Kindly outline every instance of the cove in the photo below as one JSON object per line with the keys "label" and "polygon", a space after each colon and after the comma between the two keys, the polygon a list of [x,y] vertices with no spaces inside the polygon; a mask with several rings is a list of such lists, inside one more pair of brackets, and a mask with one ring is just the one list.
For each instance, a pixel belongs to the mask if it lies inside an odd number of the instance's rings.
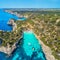
{"label": "cove", "polygon": [[19,20],[17,19],[24,20],[26,19],[24,17],[20,18],[13,14],[11,14],[7,12],[4,11],[4,9],[0,9],[0,30],[5,31],[12,31],[12,26],[10,26],[6,23],[12,18],[15,20]]}
{"label": "cove", "polygon": [[40,44],[35,36],[33,32],[30,31],[26,32],[26,30],[23,34],[23,38],[22,38],[20,43],[19,46],[20,47],[16,47],[18,48],[13,52],[12,56],[9,57],[8,60],[46,60],[45,55]]}
{"label": "cove", "polygon": [[0,51],[0,59],[3,60],[46,60],[46,58],[41,46],[41,45],[38,41],[38,39],[37,39],[32,31],[27,31],[29,32],[26,31],[24,32],[23,33],[23,37],[19,40],[20,42],[17,46],[17,48],[13,51],[15,52],[12,52],[11,56],[7,57],[8,56],[4,53],[1,53]]}

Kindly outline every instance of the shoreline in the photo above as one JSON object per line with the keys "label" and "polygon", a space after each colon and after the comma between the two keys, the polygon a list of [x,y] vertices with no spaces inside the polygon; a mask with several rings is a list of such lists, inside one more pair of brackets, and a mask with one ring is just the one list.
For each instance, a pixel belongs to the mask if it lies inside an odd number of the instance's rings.
{"label": "shoreline", "polygon": [[34,34],[38,40],[42,47],[42,49],[44,53],[47,60],[56,60],[54,56],[53,57],[52,52],[50,48],[42,42],[38,36],[34,33]]}
{"label": "shoreline", "polygon": [[13,44],[11,48],[9,44],[5,47],[4,46],[0,46],[0,52],[2,52],[8,54],[9,57],[16,48],[17,48],[16,44],[19,42],[22,37],[22,35],[18,40],[18,41]]}
{"label": "shoreline", "polygon": [[49,47],[43,43],[44,42],[40,40],[39,35],[38,37],[32,29],[33,27],[34,26],[30,25],[30,23],[26,24],[29,25],[34,34],[38,40],[42,47],[42,49],[44,53],[47,60],[56,60],[54,56],[52,54],[52,50],[49,48],[51,47]]}
{"label": "shoreline", "polygon": [[[38,39],[39,43],[40,45],[41,43],[42,49],[43,51],[47,60],[56,60],[52,54],[52,53],[51,49],[47,46],[40,40],[39,36],[36,35],[33,31],[34,30],[31,30],[34,34],[37,39]],[[6,47],[2,46],[0,47],[0,51],[5,53],[9,55],[10,56],[12,52],[13,52],[15,48],[17,48],[15,45],[17,42],[11,47],[13,48],[9,47],[9,45]]]}
{"label": "shoreline", "polygon": [[[33,26],[28,23],[27,25],[31,28],[31,29],[29,30],[33,31],[34,34],[38,40],[42,47],[42,49],[45,55],[47,60],[56,60],[54,56],[52,54],[52,50],[49,48],[51,47],[49,47],[43,43],[44,42],[40,40],[39,36],[37,36],[33,30],[32,30]],[[14,50],[13,47],[17,48],[15,46],[14,44],[12,48],[10,48],[8,44],[8,47],[3,47],[3,46],[0,47],[0,51],[1,51],[10,55],[11,52],[12,54],[12,49]]]}
{"label": "shoreline", "polygon": [[16,48],[15,43],[14,46],[13,44],[11,48],[9,45],[7,47],[1,46],[0,47],[0,52],[2,52],[6,54],[8,54],[9,57],[15,48]]}

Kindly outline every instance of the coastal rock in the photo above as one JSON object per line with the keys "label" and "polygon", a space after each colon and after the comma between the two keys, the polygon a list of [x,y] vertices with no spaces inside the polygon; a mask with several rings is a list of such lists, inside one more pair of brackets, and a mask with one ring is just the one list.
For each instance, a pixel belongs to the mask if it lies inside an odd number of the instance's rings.
{"label": "coastal rock", "polygon": [[13,28],[13,32],[15,29],[16,31],[17,25],[14,21],[13,19],[10,19],[8,23],[9,26],[10,24]]}
{"label": "coastal rock", "polygon": [[7,24],[13,26],[14,24],[14,20],[12,19],[10,19]]}
{"label": "coastal rock", "polygon": [[13,44],[11,48],[9,44],[6,46],[8,47],[0,46],[0,51],[5,53],[9,55],[11,54],[16,47],[14,43],[14,46]]}
{"label": "coastal rock", "polygon": [[17,29],[17,24],[15,22],[13,25],[13,31]]}

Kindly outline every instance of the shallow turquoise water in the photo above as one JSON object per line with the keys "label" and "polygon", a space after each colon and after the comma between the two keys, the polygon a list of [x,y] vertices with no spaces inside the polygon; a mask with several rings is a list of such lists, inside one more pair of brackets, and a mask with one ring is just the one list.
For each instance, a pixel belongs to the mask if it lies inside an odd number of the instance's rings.
{"label": "shallow turquoise water", "polygon": [[[5,53],[0,52],[0,60],[46,60],[45,56],[42,50],[41,46],[33,33],[34,32],[29,32],[31,31],[27,32],[27,31],[23,33],[23,38],[21,40],[21,44],[17,45],[20,46],[16,48],[16,49],[10,57],[7,57]],[[0,10],[0,30],[7,31],[11,31],[12,29],[12,27],[7,25],[7,21],[8,22],[10,18],[18,19],[18,17],[14,15],[10,14],[6,12],[3,11],[5,10]],[[25,18],[21,19],[24,20],[25,20]]]}
{"label": "shallow turquoise water", "polygon": [[18,44],[16,49],[15,49],[13,53],[12,51],[12,55],[9,57],[7,57],[7,55],[3,53],[0,52],[0,59],[3,60],[46,60],[45,56],[42,50],[42,48],[40,44],[36,38],[33,32],[29,31],[27,33],[27,31],[23,33],[23,37],[24,38],[20,39],[20,43]]}
{"label": "shallow turquoise water", "polygon": [[13,54],[9,59],[12,60],[46,60],[45,56],[42,50],[41,46],[35,36],[32,32],[24,32],[23,35],[22,44],[20,44],[18,48],[17,48]]}

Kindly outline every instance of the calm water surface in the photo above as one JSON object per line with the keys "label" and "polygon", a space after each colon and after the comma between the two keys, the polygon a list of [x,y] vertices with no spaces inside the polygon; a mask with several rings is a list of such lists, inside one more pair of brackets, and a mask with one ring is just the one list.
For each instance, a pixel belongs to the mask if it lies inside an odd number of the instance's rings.
{"label": "calm water surface", "polygon": [[[33,33],[34,32],[29,32],[31,31],[27,32],[24,32],[23,35],[23,39],[22,37],[21,42],[13,53],[10,57],[6,57],[8,56],[4,53],[2,52],[0,52],[0,60],[46,60],[45,56],[42,50],[41,46]],[[12,18],[16,20],[19,18],[15,15],[9,14],[11,13],[4,12],[4,10],[0,10],[0,30],[7,31],[11,31],[12,29],[12,27],[10,26],[8,26],[7,22],[8,22],[10,18]],[[24,20],[23,18],[22,20]]]}
{"label": "calm water surface", "polygon": [[16,15],[5,12],[3,9],[0,9],[0,30],[7,31],[11,31],[12,29],[13,28],[6,23],[10,20],[8,19],[11,19],[12,18],[16,20],[21,19],[21,20],[25,20],[24,16],[23,18],[18,18]]}
{"label": "calm water surface", "polygon": [[29,32],[31,31],[27,32],[24,32],[23,34],[23,38],[21,43],[18,48],[17,48],[13,54],[9,59],[12,60],[46,60],[45,56],[42,50],[41,46],[33,33],[34,32]]}

